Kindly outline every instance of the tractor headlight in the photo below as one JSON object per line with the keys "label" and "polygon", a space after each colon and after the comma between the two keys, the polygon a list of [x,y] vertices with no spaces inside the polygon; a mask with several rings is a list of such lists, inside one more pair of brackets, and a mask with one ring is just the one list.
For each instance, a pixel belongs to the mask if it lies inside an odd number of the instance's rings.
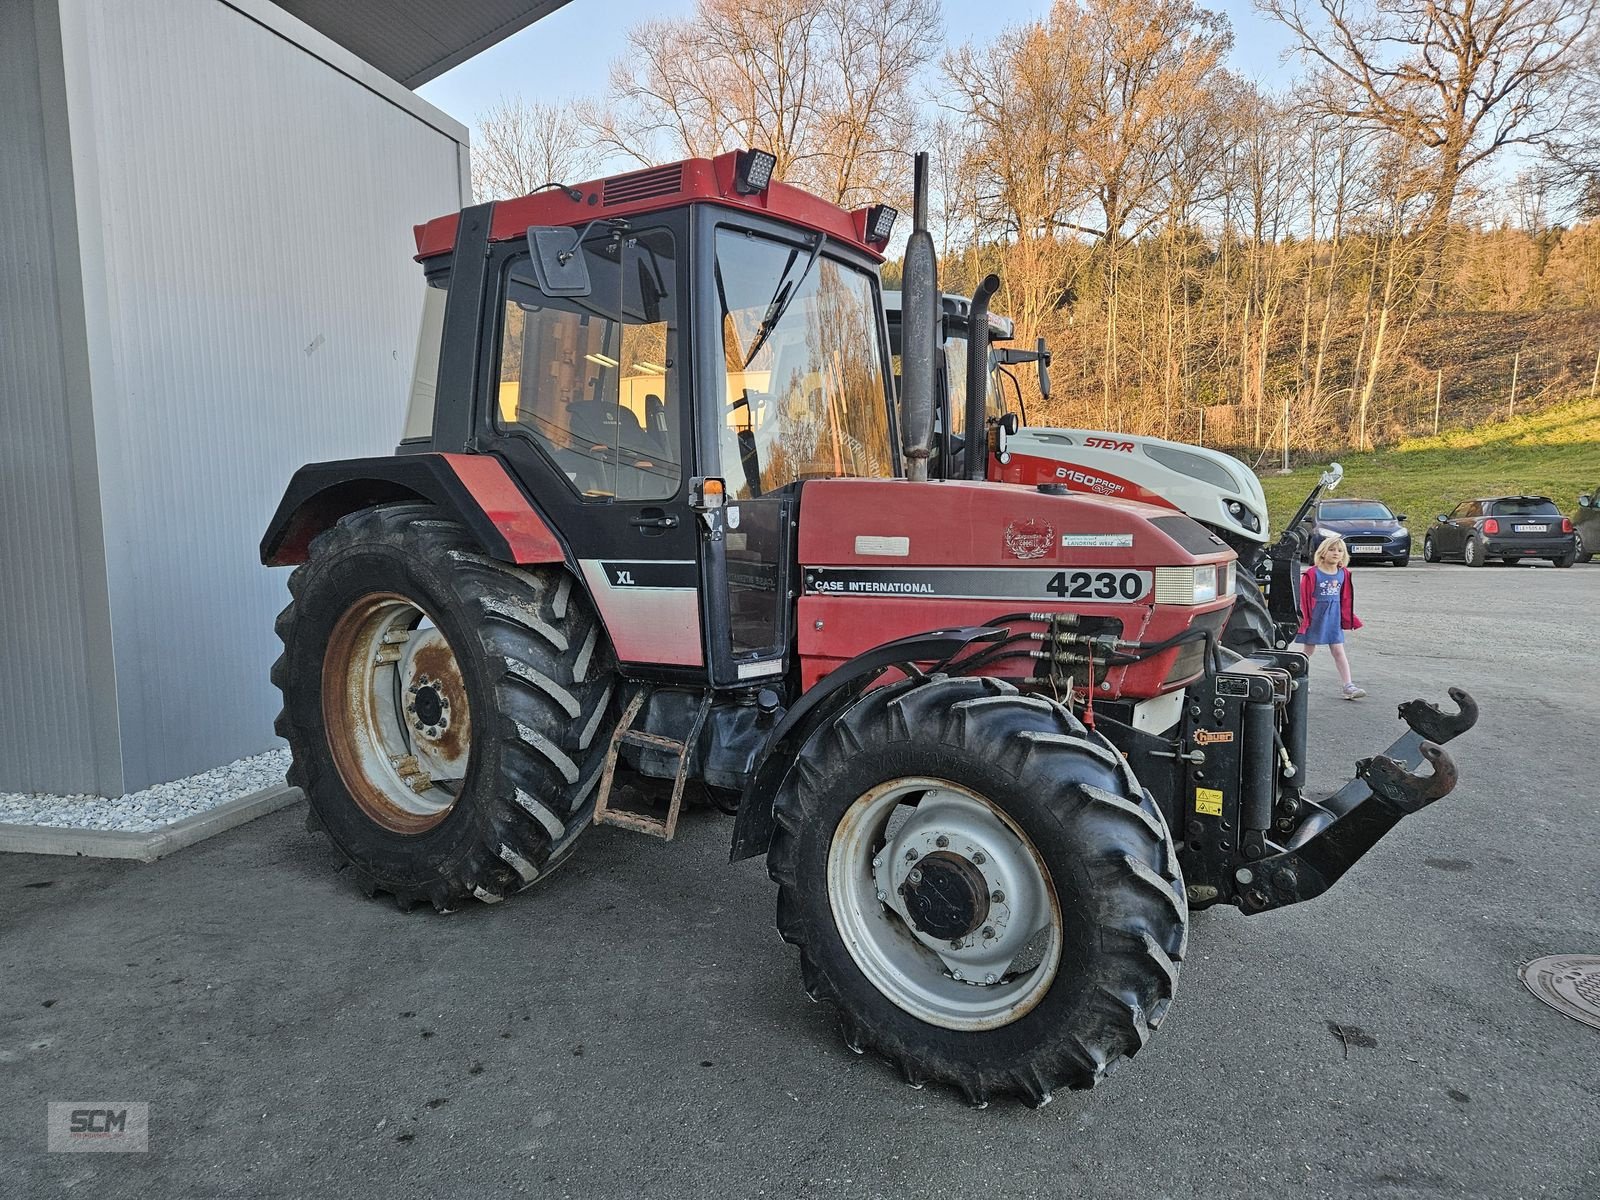
{"label": "tractor headlight", "polygon": [[1155,574],[1155,602],[1160,603],[1194,605],[1209,603],[1232,593],[1234,582],[1234,563],[1186,567],[1157,567]]}

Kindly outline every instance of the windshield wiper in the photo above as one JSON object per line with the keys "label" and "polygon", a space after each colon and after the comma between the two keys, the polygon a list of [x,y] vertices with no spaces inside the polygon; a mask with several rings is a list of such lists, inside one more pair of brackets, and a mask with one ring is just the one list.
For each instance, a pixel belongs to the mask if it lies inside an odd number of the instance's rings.
{"label": "windshield wiper", "polygon": [[817,260],[824,240],[823,234],[817,233],[810,249],[809,256],[801,273],[791,284],[786,278],[782,280],[770,301],[747,356],[740,368],[746,370],[773,332]]}

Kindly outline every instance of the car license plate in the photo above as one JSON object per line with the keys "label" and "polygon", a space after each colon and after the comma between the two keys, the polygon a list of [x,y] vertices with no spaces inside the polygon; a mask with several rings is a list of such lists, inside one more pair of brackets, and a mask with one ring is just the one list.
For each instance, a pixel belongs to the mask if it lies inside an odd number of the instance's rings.
{"label": "car license plate", "polygon": [[1382,547],[1375,545],[1355,545],[1350,547],[1353,554],[1376,554],[1382,552]]}
{"label": "car license plate", "polygon": [[1543,533],[1548,532],[1549,526],[1546,524],[1521,524],[1514,526],[1514,531],[1520,533]]}

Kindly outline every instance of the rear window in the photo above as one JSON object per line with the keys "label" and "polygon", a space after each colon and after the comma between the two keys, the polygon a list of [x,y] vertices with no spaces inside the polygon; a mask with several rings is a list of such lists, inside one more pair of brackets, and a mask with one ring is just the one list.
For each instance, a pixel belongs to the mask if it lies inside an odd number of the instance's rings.
{"label": "rear window", "polygon": [[1380,502],[1370,501],[1348,500],[1324,502],[1319,508],[1322,520],[1345,521],[1353,521],[1364,520],[1381,521],[1394,520],[1393,515],[1389,508]]}
{"label": "rear window", "polygon": [[1542,516],[1559,517],[1559,511],[1552,501],[1540,498],[1513,498],[1493,501],[1490,506],[1490,514],[1496,516]]}

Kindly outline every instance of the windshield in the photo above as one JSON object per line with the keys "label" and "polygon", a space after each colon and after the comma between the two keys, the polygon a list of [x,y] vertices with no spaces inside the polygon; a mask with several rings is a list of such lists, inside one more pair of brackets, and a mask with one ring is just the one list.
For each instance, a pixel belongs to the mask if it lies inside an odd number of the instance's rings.
{"label": "windshield", "polygon": [[1494,501],[1490,507],[1493,516],[1545,516],[1556,517],[1560,515],[1555,503],[1541,498],[1518,498]]}
{"label": "windshield", "polygon": [[1396,520],[1389,508],[1380,502],[1356,500],[1327,501],[1321,505],[1320,512],[1321,519],[1336,521],[1391,521]]}
{"label": "windshield", "polygon": [[884,360],[871,275],[824,255],[813,259],[814,246],[799,246],[724,227],[716,234],[716,279],[721,308],[722,351],[718,389],[726,414],[719,431],[721,469],[731,499],[748,499],[767,494],[797,480],[838,476],[880,478],[893,477],[895,460],[889,426]]}

